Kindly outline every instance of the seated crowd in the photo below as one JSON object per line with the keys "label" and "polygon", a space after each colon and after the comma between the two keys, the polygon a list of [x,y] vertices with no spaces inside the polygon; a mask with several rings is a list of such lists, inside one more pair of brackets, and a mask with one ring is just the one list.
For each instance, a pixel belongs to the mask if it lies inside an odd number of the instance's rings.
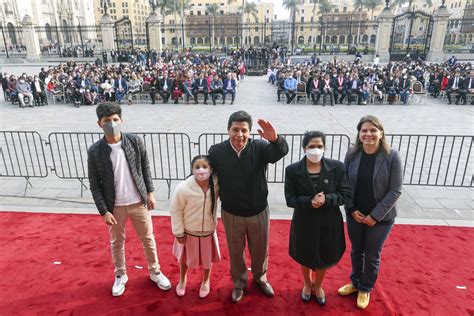
{"label": "seated crowd", "polygon": [[363,63],[356,59],[353,63],[335,60],[328,63],[320,63],[319,60],[298,64],[273,63],[267,72],[268,81],[277,87],[277,98],[280,103],[283,94],[288,104],[303,97],[305,97],[315,105],[322,99],[322,105],[343,103],[364,105],[370,102],[394,104],[396,102],[400,102],[405,105],[409,102],[410,97],[413,93],[426,91],[433,97],[446,96],[449,105],[453,102],[453,96],[456,104],[466,104],[468,98],[474,103],[474,70],[471,63],[463,63],[448,61],[442,64],[428,64],[421,61],[411,62],[412,61],[395,62],[382,66],[377,63]]}
{"label": "seated crowd", "polygon": [[156,103],[159,98],[165,103],[172,101],[176,104],[181,100],[189,103],[190,98],[197,104],[199,95],[203,95],[204,105],[210,98],[214,105],[219,97],[224,105],[227,98],[234,103],[237,86],[245,73],[242,69],[243,62],[241,58],[223,58],[218,60],[207,55],[186,55],[166,61],[160,58],[156,63],[148,63],[144,65],[138,62],[100,65],[87,63],[81,64],[72,61],[47,69],[43,67],[38,75],[30,76],[24,73],[18,78],[14,75],[2,74],[0,78],[5,98],[13,103],[18,102],[21,107],[48,104],[48,97],[54,101],[60,99],[65,102],[74,104],[76,107],[114,101],[120,103],[125,101],[129,104],[143,96],[150,99],[152,104]]}

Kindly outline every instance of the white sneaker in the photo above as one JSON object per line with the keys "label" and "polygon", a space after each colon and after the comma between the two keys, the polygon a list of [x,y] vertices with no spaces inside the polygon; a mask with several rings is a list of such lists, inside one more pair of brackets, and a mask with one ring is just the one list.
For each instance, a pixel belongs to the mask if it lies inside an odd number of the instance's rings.
{"label": "white sneaker", "polygon": [[161,272],[160,272],[156,274],[150,274],[150,279],[157,284],[158,287],[162,290],[167,290],[171,289],[171,284],[167,277]]}
{"label": "white sneaker", "polygon": [[123,275],[117,275],[115,279],[115,281],[112,288],[112,295],[116,297],[117,296],[119,296],[123,294],[125,290],[125,286],[128,280],[128,276],[125,274]]}

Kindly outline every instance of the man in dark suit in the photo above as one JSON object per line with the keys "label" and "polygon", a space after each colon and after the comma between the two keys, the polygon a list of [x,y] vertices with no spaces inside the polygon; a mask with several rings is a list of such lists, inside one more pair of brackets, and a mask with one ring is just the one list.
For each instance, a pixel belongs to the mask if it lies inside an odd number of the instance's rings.
{"label": "man in dark suit", "polygon": [[347,82],[346,89],[348,96],[348,105],[351,105],[352,101],[352,96],[355,95],[357,96],[357,103],[360,103],[360,90],[361,82],[358,78],[358,74],[353,74]]}
{"label": "man in dark suit", "polygon": [[323,95],[323,104],[321,105],[325,106],[327,97],[329,96],[331,106],[334,106],[333,95],[333,82],[329,75],[329,73],[326,73],[321,81],[321,92]]}
{"label": "man in dark suit", "polygon": [[34,80],[31,84],[32,93],[34,98],[35,104],[38,106],[48,104],[47,101],[45,85],[44,85],[43,81],[39,80],[39,76],[34,76]]}
{"label": "man in dark suit", "polygon": [[231,73],[228,73],[226,78],[223,83],[223,104],[225,104],[225,101],[227,94],[231,94],[231,105],[234,103],[236,90],[236,80],[234,79],[232,79],[232,77]]}
{"label": "man in dark suit", "polygon": [[464,83],[464,79],[460,76],[460,71],[456,69],[455,76],[451,78],[448,82],[448,85],[446,89],[447,99],[448,97],[448,104],[452,104],[451,94],[453,93],[457,93],[455,104],[457,105],[459,104],[459,100],[462,99],[463,100],[463,104],[466,104],[466,96],[467,90]]}
{"label": "man in dark suit", "polygon": [[159,80],[159,93],[161,97],[162,97],[165,104],[169,102],[168,101],[170,97],[172,89],[173,83],[172,79],[168,78],[168,76],[167,72],[164,72],[163,74],[163,78]]}
{"label": "man in dark suit", "polygon": [[118,103],[121,103],[127,92],[127,84],[125,79],[119,74],[117,80],[116,78],[114,82],[115,98]]}
{"label": "man in dark suit", "polygon": [[313,102],[313,105],[316,105],[319,101],[322,91],[322,86],[321,81],[318,74],[314,74],[313,80],[312,80],[310,85],[312,102]]}
{"label": "man in dark suit", "polygon": [[[465,79],[467,92],[469,94],[474,94],[474,70],[470,72],[470,77],[469,77]],[[471,96],[471,105],[474,105],[474,96]],[[465,101],[464,103],[466,103]]]}
{"label": "man in dark suit", "polygon": [[277,84],[277,94],[278,100],[276,101],[280,102],[281,100],[281,95],[285,93],[284,82],[286,80],[285,75],[283,72],[284,71],[280,71],[278,75]]}
{"label": "man in dark suit", "polygon": [[343,104],[342,103],[344,98],[345,98],[346,92],[346,87],[347,81],[344,77],[343,73],[339,72],[338,76],[333,80],[333,88],[334,100],[337,105],[338,101],[338,97],[339,99],[339,103]]}
{"label": "man in dark suit", "polygon": [[207,104],[208,96],[208,84],[207,79],[204,78],[204,74],[200,72],[199,78],[194,81],[192,87],[194,98],[195,104],[198,104],[197,94],[203,94],[204,96],[204,104]]}
{"label": "man in dark suit", "polygon": [[399,90],[400,98],[401,102],[405,105],[407,104],[410,91],[410,81],[408,78],[407,74],[404,74],[402,79],[399,82]]}

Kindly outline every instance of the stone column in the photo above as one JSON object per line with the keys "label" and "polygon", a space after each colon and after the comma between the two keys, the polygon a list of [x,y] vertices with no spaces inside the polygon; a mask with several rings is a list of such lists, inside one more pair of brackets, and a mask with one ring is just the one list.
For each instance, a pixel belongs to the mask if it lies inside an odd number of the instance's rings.
{"label": "stone column", "polygon": [[154,50],[158,52],[161,52],[162,48],[162,44],[161,39],[162,36],[161,31],[161,24],[163,20],[160,14],[155,13],[157,12],[152,12],[148,18],[147,17],[148,29],[148,34],[149,46],[150,50]]}
{"label": "stone column", "polygon": [[386,7],[381,13],[377,19],[378,25],[376,41],[375,49],[375,53],[378,54],[381,62],[388,62],[390,59],[390,52],[389,54],[390,42],[391,36],[394,16],[389,7]]}
{"label": "stone column", "polygon": [[445,62],[445,56],[443,51],[444,43],[448,25],[450,14],[447,9],[443,4],[433,15],[433,23],[432,34],[430,44],[430,49],[427,56],[427,61],[434,62]]}
{"label": "stone column", "polygon": [[22,30],[26,48],[27,48],[27,60],[39,60],[40,54],[40,49],[38,37],[35,31],[32,19],[29,15],[25,15],[21,22],[22,26]]}
{"label": "stone column", "polygon": [[115,49],[116,47],[114,41],[115,36],[114,23],[116,23],[112,19],[109,14],[106,14],[102,16],[100,23],[101,27],[102,41],[102,50],[105,51],[110,51]]}

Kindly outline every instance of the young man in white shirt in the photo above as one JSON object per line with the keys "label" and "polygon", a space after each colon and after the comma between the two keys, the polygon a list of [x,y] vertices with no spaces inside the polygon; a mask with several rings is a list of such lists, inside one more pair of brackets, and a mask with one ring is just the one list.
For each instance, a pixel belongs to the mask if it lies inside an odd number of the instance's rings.
{"label": "young man in white shirt", "polygon": [[105,136],[89,148],[88,155],[88,168],[90,187],[96,206],[104,221],[109,227],[111,249],[114,266],[115,279],[112,289],[112,296],[119,296],[123,294],[128,278],[126,272],[124,244],[125,246],[125,228],[127,219],[130,218],[143,246],[151,279],[161,290],[169,290],[171,286],[170,282],[161,271],[159,265],[151,215],[151,210],[155,207],[154,190],[146,149],[141,139],[135,135],[120,132],[122,123],[121,110],[120,106],[115,104],[102,104],[97,107],[98,125],[103,129]]}

